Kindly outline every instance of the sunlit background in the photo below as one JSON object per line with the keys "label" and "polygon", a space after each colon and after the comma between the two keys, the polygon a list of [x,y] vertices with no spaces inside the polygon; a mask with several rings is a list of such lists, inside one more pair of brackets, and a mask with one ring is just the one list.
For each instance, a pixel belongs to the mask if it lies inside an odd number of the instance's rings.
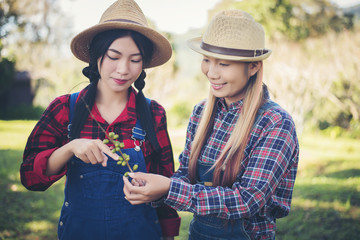
{"label": "sunlit background", "polygon": [[[147,70],[145,95],[161,103],[167,111],[169,131],[174,151],[175,163],[184,145],[187,120],[194,105],[207,96],[208,84],[200,69],[201,56],[188,48],[185,41],[202,34],[210,18],[223,9],[238,8],[248,12],[263,25],[266,32],[266,47],[272,49],[273,53],[264,63],[264,81],[269,87],[272,98],[289,111],[295,120],[301,145],[301,154],[298,175],[294,191],[292,210],[288,217],[278,220],[277,239],[356,239],[360,234],[360,31],[360,1],[328,0],[240,0],[137,0],[152,27],[163,33],[172,43],[173,55],[169,62],[160,67]],[[28,192],[19,182],[19,169],[26,140],[36,121],[49,103],[57,96],[82,90],[89,82],[80,72],[86,65],[72,56],[69,45],[72,38],[79,32],[97,23],[105,10],[113,1],[107,0],[0,0],[0,239],[56,239],[57,223],[63,199],[64,178],[44,193]],[[187,228],[192,215],[180,212],[182,219],[181,235],[176,239],[187,239]]]}

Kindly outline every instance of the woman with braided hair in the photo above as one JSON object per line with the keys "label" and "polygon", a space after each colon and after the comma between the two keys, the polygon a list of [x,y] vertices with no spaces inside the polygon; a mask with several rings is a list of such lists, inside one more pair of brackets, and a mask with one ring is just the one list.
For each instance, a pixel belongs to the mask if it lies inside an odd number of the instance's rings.
{"label": "woman with braided hair", "polygon": [[[77,58],[89,64],[82,72],[90,80],[90,84],[80,92],[57,97],[48,107],[30,135],[25,149],[20,171],[22,183],[28,190],[43,191],[66,174],[65,198],[58,226],[58,239],[134,239],[173,239],[179,233],[180,219],[175,210],[165,205],[156,209],[147,204],[133,206],[124,198],[123,187],[123,176],[129,170],[127,166],[118,165],[119,155],[113,152],[110,144],[105,144],[102,140],[114,133],[118,135],[118,141],[123,143],[122,152],[130,156],[129,165],[138,167],[138,171],[154,173],[169,177],[174,173],[173,155],[167,130],[165,109],[155,101],[145,98],[142,90],[145,85],[145,69],[161,65],[170,59],[172,51],[169,41],[159,33],[149,27],[141,10],[133,0],[118,0],[105,11],[99,23],[75,36],[71,44],[71,50]],[[134,84],[137,91],[131,85]]]}

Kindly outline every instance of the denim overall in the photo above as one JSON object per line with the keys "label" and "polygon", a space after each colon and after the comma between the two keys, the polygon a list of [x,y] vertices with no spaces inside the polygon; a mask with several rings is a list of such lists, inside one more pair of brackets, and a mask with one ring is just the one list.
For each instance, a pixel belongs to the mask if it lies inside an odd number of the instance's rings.
{"label": "denim overall", "polygon": [[[250,239],[244,228],[242,219],[230,220],[218,218],[216,214],[212,215],[206,215],[202,216],[194,214],[194,217],[190,224],[189,231],[189,240],[246,240]],[[212,167],[213,163],[204,163],[198,161],[197,166],[198,179],[198,183],[206,185],[206,182],[212,182],[213,174],[213,169],[208,172],[208,170]]]}
{"label": "denim overall", "polygon": [[[157,240],[161,238],[161,230],[156,211],[149,204],[132,205],[124,198],[123,187],[123,174],[130,170],[125,166],[117,165],[118,162],[109,157],[106,168],[99,164],[96,165],[85,163],[74,156],[67,164],[68,169],[66,183],[64,192],[65,196],[58,227],[58,235],[59,239],[90,240],[117,240],[122,239],[137,240],[146,239]],[[137,171],[146,172],[146,167],[143,154],[140,148],[122,149],[122,152],[130,156],[129,165],[139,164],[139,167]],[[138,134],[143,132],[139,119],[133,131],[133,136],[142,142],[145,134]]]}
{"label": "denim overall", "polygon": [[[202,216],[194,214],[194,217],[190,224],[189,231],[189,240],[247,240],[251,239],[244,229],[243,219],[238,219],[230,220],[218,218],[216,214],[212,215],[208,215]],[[213,176],[213,169],[209,171],[209,170],[213,165],[213,163],[206,163],[198,161],[197,168],[198,184],[202,184],[207,185],[212,182]],[[260,121],[260,116],[269,108],[275,105],[276,103],[271,101],[267,102],[259,109],[254,125]]]}

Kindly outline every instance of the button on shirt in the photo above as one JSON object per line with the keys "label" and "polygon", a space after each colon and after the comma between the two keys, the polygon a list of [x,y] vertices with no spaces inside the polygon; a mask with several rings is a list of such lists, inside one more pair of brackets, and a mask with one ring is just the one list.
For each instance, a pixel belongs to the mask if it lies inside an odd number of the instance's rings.
{"label": "button on shirt", "polygon": [[[244,227],[252,239],[271,239],[274,235],[276,226],[275,219],[289,214],[293,188],[297,171],[299,148],[294,123],[290,115],[278,105],[271,101],[265,87],[265,101],[272,106],[260,115],[251,133],[250,140],[246,148],[237,180],[231,188],[225,187],[211,187],[198,184],[190,184],[188,176],[188,163],[191,149],[191,145],[205,105],[205,101],[196,105],[189,122],[185,148],[180,157],[180,167],[172,178],[169,193],[164,202],[178,211],[189,211],[199,215],[205,215],[214,214],[223,219],[244,219]],[[202,150],[201,155],[198,161],[214,163],[227,142],[239,116],[243,105],[242,101],[233,103],[227,108],[223,99],[219,99],[216,105],[216,114],[213,128],[209,138]]]}

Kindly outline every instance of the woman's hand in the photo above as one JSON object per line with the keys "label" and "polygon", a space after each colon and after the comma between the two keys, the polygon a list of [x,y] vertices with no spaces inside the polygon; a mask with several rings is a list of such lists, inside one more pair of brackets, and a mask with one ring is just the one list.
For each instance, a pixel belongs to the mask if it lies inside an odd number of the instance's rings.
{"label": "woman's hand", "polygon": [[86,139],[74,139],[63,146],[54,151],[49,158],[47,164],[46,175],[51,176],[59,173],[64,167],[67,163],[74,155],[80,159],[84,162],[94,164],[101,163],[105,167],[107,164],[108,157],[104,154],[106,154],[111,157],[115,160],[118,160],[119,156],[111,151],[109,147],[100,140]]}
{"label": "woman's hand", "polygon": [[106,154],[115,160],[118,160],[119,156],[111,151],[110,148],[99,139],[93,140],[95,139],[87,139],[82,138],[78,139],[74,139],[72,142],[71,140],[72,146],[72,151],[75,156],[81,160],[86,163],[97,164],[101,162],[102,166],[106,167],[108,158],[105,154]]}
{"label": "woman's hand", "polygon": [[138,184],[132,185],[126,177],[123,177],[124,181],[124,187],[123,192],[124,190],[125,198],[133,205],[151,202],[157,200],[168,193],[170,187],[171,179],[161,175],[138,172],[136,173],[130,173],[129,176],[134,179],[131,181],[137,183],[141,182],[143,184]]}

